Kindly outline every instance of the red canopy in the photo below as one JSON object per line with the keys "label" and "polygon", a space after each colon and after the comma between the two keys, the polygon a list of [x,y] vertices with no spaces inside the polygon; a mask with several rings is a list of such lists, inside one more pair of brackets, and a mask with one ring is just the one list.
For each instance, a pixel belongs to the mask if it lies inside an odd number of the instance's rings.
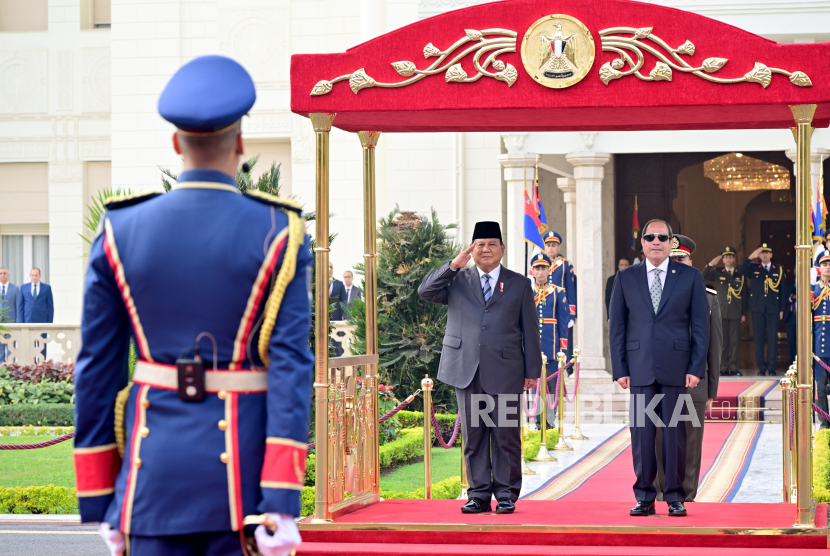
{"label": "red canopy", "polygon": [[[673,8],[623,0],[506,0],[454,11],[411,24],[338,54],[294,54],[291,64],[292,111],[304,115],[315,112],[338,113],[333,125],[348,131],[421,132],[432,131],[569,131],[783,128],[795,125],[789,104],[818,104],[813,126],[830,126],[830,43],[782,45],[718,21]],[[549,88],[538,84],[525,68],[520,52],[526,32],[539,19],[559,13],[579,20],[591,33],[597,56],[584,79],[566,88]]]}

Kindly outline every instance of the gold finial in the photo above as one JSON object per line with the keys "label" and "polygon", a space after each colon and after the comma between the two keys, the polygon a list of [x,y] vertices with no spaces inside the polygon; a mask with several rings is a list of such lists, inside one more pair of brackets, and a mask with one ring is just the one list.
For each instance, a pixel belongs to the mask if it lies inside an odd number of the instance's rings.
{"label": "gold finial", "polygon": [[357,134],[361,144],[362,148],[374,149],[376,146],[381,133],[382,132],[376,131],[358,131]]}
{"label": "gold finial", "polygon": [[809,124],[812,122],[817,106],[814,104],[804,104],[802,105],[791,105],[790,107],[796,122],[801,123]]}
{"label": "gold finial", "polygon": [[335,113],[309,113],[309,117],[313,126],[315,132],[321,132],[328,133],[331,129],[333,121],[336,115]]}

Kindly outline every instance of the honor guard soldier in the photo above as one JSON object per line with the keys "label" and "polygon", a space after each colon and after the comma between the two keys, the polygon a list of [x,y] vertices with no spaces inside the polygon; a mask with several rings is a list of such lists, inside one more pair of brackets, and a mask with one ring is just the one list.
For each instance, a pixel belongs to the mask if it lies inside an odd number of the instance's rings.
{"label": "honor guard soldier", "polygon": [[534,277],[534,298],[539,324],[539,329],[542,351],[546,355],[549,368],[548,377],[555,367],[558,351],[568,351],[568,324],[570,312],[568,305],[567,295],[564,289],[548,282],[551,265],[551,259],[545,254],[540,253],[533,257],[531,266]]}
{"label": "honor guard soldier", "polygon": [[[780,321],[783,317],[786,299],[784,294],[785,284],[783,267],[771,263],[772,249],[767,243],[763,244],[747,257],[738,269],[738,273],[748,279],[750,287],[750,297],[747,310],[752,311],[752,319],[755,347],[755,356],[760,376],[767,374],[773,377],[776,373],[777,349],[778,342],[777,335]],[[761,263],[752,263],[751,259],[760,258]],[[766,359],[764,352],[765,340],[767,345]]]}
{"label": "honor guard soldier", "polygon": [[[720,255],[716,257],[705,266],[702,272],[704,280],[713,283],[716,287],[723,331],[723,350],[720,360],[720,375],[728,375],[739,376],[743,374],[738,370],[737,359],[740,324],[746,320],[746,316],[749,296],[746,278],[738,273],[736,267],[736,253],[734,248],[726,246]],[[716,267],[721,261],[725,264],[723,268]]]}
{"label": "honor guard soldier", "polygon": [[[816,404],[825,414],[829,412],[826,392],[828,383],[828,372],[821,363],[830,367],[830,252],[826,251],[818,259],[820,278],[813,288],[812,297],[813,332],[813,352],[816,359],[814,363],[814,379],[817,383],[817,397]],[[820,428],[825,429],[830,428],[830,422],[819,414]]]}
{"label": "honor guard soldier", "polygon": [[[306,457],[313,358],[309,348],[310,308],[308,286],[311,255],[298,204],[255,191],[240,195],[234,178],[243,150],[240,121],[256,101],[255,85],[245,68],[229,58],[209,55],[192,60],[175,72],[157,103],[160,115],[178,128],[171,139],[184,167],[171,192],[111,198],[91,249],[83,299],[82,343],[75,370],[76,428],[74,457],[81,521],[96,522],[113,555],[126,550],[129,556],[287,554],[301,541],[293,518],[299,515]],[[131,342],[138,358],[131,378],[128,364]],[[266,523],[273,536],[260,524],[251,537],[245,521]]]}
{"label": "honor guard soldier", "polygon": [[[706,287],[707,299],[710,314],[709,339],[703,376],[694,388],[687,388],[687,392],[691,397],[696,415],[692,421],[685,421],[686,435],[685,455],[686,459],[683,486],[686,502],[694,502],[697,493],[702,460],[702,447],[706,412],[711,410],[712,402],[717,396],[719,381],[719,370],[721,366],[722,343],[723,335],[721,326],[724,321],[720,312],[718,296],[716,290]],[[677,234],[673,236],[670,257],[677,262],[692,266],[691,254],[696,251],[696,243],[689,237]],[[662,435],[659,427],[656,446],[656,455],[658,462],[656,483],[658,495],[664,490],[665,481],[662,463]]]}
{"label": "honor guard soldier", "polygon": [[548,231],[544,236],[545,251],[551,261],[551,267],[548,282],[565,289],[568,301],[569,317],[567,325],[568,329],[569,346],[566,352],[568,360],[572,358],[573,338],[573,328],[577,313],[577,301],[576,278],[572,264],[559,253],[562,241],[561,235],[554,231]]}

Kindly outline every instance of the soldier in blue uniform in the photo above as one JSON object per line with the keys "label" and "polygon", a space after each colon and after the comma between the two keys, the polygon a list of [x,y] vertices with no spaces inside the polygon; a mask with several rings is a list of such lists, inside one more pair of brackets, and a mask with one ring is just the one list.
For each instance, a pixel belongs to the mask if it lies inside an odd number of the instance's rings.
{"label": "soldier in blue uniform", "polygon": [[[533,286],[535,295],[534,299],[537,310],[542,351],[547,358],[548,370],[548,376],[557,369],[557,354],[568,349],[568,322],[570,312],[568,306],[567,294],[563,288],[548,282],[551,265],[551,259],[546,255],[540,253],[533,257],[531,264],[533,274],[535,279]],[[555,384],[552,380],[551,384]]]}
{"label": "soldier in blue uniform", "polygon": [[[260,525],[254,533],[261,555],[286,555],[301,541],[293,518],[299,515],[305,465],[313,359],[309,346],[310,307],[308,289],[310,254],[298,204],[257,192],[239,194],[233,177],[243,153],[240,121],[256,100],[253,81],[241,65],[219,55],[194,58],[175,73],[159,99],[159,114],[177,127],[172,144],[183,160],[183,170],[171,192],[111,199],[90,252],[82,315],[82,344],[75,370],[76,428],[74,457],[81,521],[102,523],[100,531],[113,555],[125,550],[129,556],[236,555],[249,554],[242,520],[254,514],[267,514],[272,535]],[[131,340],[139,357],[131,378],[128,363]]]}
{"label": "soldier in blue uniform", "polygon": [[[813,288],[812,297],[813,331],[813,354],[830,367],[830,252],[826,251],[818,259],[820,278]],[[826,394],[828,382],[828,373],[818,361],[814,361],[814,379],[817,383],[817,396],[816,405],[828,414],[828,403]],[[819,416],[822,429],[830,428],[830,423],[824,418]]]}
{"label": "soldier in blue uniform", "polygon": [[[783,268],[771,262],[772,250],[768,243],[764,243],[747,257],[737,270],[738,274],[747,278],[750,284],[750,296],[748,310],[752,312],[752,319],[755,347],[755,356],[760,376],[767,374],[773,377],[776,373],[777,351],[778,343],[777,334],[780,322],[783,318],[786,299],[784,294],[786,282]],[[752,263],[751,259],[759,258],[761,263]],[[766,358],[764,354],[764,346],[765,340],[767,349]]]}
{"label": "soldier in blue uniform", "polygon": [[[569,318],[567,322],[569,346],[566,352],[568,360],[572,358],[573,338],[573,329],[577,315],[577,301],[576,278],[572,264],[559,253],[562,241],[561,235],[554,231],[548,231],[544,237],[545,251],[551,261],[551,268],[548,282],[565,289],[568,301]],[[574,371],[569,370],[569,374]]]}

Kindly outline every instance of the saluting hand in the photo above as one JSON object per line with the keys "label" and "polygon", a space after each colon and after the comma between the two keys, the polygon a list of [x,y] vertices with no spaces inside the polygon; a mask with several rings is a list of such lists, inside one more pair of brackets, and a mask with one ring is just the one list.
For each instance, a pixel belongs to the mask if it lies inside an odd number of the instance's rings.
{"label": "saluting hand", "polygon": [[759,257],[762,251],[762,247],[758,247],[755,251],[752,252],[749,256],[750,259],[754,259]]}
{"label": "saluting hand", "polygon": [[694,375],[687,374],[686,377],[686,387],[689,388],[693,388],[697,386],[700,380],[700,378]]}
{"label": "saluting hand", "polygon": [[719,264],[722,259],[722,255],[718,255],[708,264],[711,266],[715,266]]}
{"label": "saluting hand", "polygon": [[450,266],[453,270],[458,270],[465,267],[471,259],[471,254],[475,244],[473,243],[466,249],[459,254],[456,258],[451,261]]}

